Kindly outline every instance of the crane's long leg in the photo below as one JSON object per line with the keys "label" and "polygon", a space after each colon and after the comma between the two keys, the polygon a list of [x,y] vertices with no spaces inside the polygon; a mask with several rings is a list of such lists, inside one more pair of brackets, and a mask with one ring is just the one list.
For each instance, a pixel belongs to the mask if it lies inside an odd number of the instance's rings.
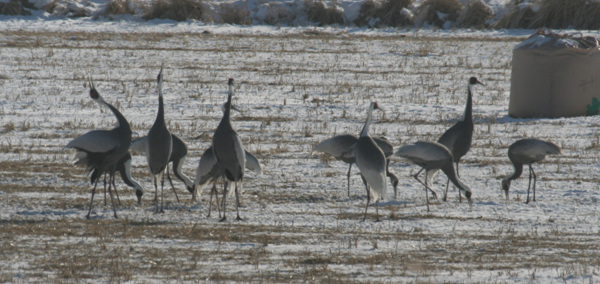
{"label": "crane's long leg", "polygon": [[219,216],[219,218],[221,217],[220,206],[219,207],[218,195],[216,187],[216,179],[213,183],[213,187],[212,187],[210,192],[209,207],[209,211],[207,217],[210,217],[212,209],[212,201],[213,195],[215,196],[215,200]]}
{"label": "crane's long leg", "polygon": [[431,189],[427,184],[421,181],[418,177],[418,175],[425,169],[423,168],[413,176],[416,180],[426,187],[425,191],[426,190],[428,189],[433,195],[436,200],[438,200],[436,192]]}
{"label": "crane's long leg", "polygon": [[[160,213],[164,213],[164,180],[165,182],[164,172],[162,172],[161,174],[160,172],[161,184],[161,208]],[[168,166],[167,169],[168,171]]]}
{"label": "crane's long leg", "polygon": [[368,187],[367,188],[367,200],[365,208],[365,214],[364,212],[363,223],[366,220],[367,214],[368,209],[370,201],[370,191]]}
{"label": "crane's long leg", "polygon": [[447,200],[447,192],[449,187],[449,183],[450,181],[451,180],[447,179],[446,187],[444,195],[442,199],[445,203]]}
{"label": "crane's long leg", "polygon": [[108,192],[110,196],[113,210],[115,219],[119,218],[117,216],[115,204],[112,192],[111,185],[114,184],[114,173],[111,173],[109,176],[109,181]]}
{"label": "crane's long leg", "polygon": [[418,176],[424,169],[423,167],[418,173],[414,175],[414,178],[419,182],[425,186],[426,196],[427,213],[428,212],[430,212],[429,203],[428,193],[428,189],[432,192],[435,198],[437,199],[437,194],[428,186],[426,182],[425,183],[420,180]]}
{"label": "crane's long leg", "polygon": [[380,218],[379,217],[378,209],[379,205],[379,198],[376,202],[376,222],[381,222]]}
{"label": "crane's long leg", "polygon": [[118,193],[114,179],[113,177],[112,182],[113,187],[116,197],[117,197],[117,201],[119,206],[123,206],[122,205],[120,201],[120,198]]}
{"label": "crane's long leg", "polygon": [[97,182],[97,179],[92,190],[91,199],[89,208],[88,213],[86,216],[86,219],[90,219],[91,209],[92,211],[93,200],[97,184],[98,180]]}
{"label": "crane's long leg", "polygon": [[397,187],[399,183],[399,180],[397,176],[389,171],[389,166],[390,160],[387,160],[386,169],[386,176],[390,178],[390,182],[392,183],[394,191],[394,199],[397,199]]}
{"label": "crane's long leg", "polygon": [[155,209],[155,213],[157,213],[159,212],[158,207],[158,197],[157,180],[156,175],[153,175],[153,182],[155,189],[155,203],[156,207]]}
{"label": "crane's long leg", "polygon": [[[459,173],[459,162],[461,161],[457,161],[455,164],[456,168],[457,177],[460,178]],[[462,197],[460,193],[460,190],[458,190],[459,200],[460,203],[462,203]],[[447,186],[448,188],[449,182],[449,178],[447,182]],[[446,193],[447,191],[447,190],[446,188]],[[445,198],[444,201],[446,201]]]}
{"label": "crane's long leg", "polygon": [[364,216],[363,219],[363,223],[366,220],[368,208],[370,201],[371,197],[370,196],[370,189],[365,178],[364,178],[361,173],[361,178],[365,186],[367,194],[367,199]]}
{"label": "crane's long leg", "polygon": [[[107,204],[107,195],[106,178],[106,171],[103,175],[103,179],[104,195],[104,206],[108,205]],[[109,181],[110,183],[110,178]]]}
{"label": "crane's long leg", "polygon": [[532,177],[532,168],[530,164],[529,166],[529,178],[528,187],[526,203],[527,205],[530,201],[530,193]]}
{"label": "crane's long leg", "polygon": [[236,205],[237,214],[236,221],[241,221],[242,219],[239,215],[239,209],[240,205],[239,196],[238,187],[238,183],[240,183],[240,192],[241,190],[242,184],[241,186],[242,181],[241,180],[238,182],[234,182],[235,186]]}
{"label": "crane's long leg", "polygon": [[536,201],[536,183],[537,177],[534,170],[533,171],[532,165],[529,165],[531,173],[532,173],[533,177],[533,201]]}
{"label": "crane's long leg", "polygon": [[223,176],[224,184],[223,198],[222,203],[223,201],[223,216],[220,220],[220,222],[222,222],[226,220],[226,198],[228,186],[228,183],[225,176]]}
{"label": "crane's long leg", "polygon": [[352,164],[351,162],[347,173],[347,189],[348,197],[350,197],[350,180]]}
{"label": "crane's long leg", "polygon": [[178,195],[174,186],[172,182],[172,180],[170,176],[170,173],[168,164],[167,163],[166,170],[166,175],[173,191],[175,194],[177,202],[179,203],[180,201],[178,197]]}

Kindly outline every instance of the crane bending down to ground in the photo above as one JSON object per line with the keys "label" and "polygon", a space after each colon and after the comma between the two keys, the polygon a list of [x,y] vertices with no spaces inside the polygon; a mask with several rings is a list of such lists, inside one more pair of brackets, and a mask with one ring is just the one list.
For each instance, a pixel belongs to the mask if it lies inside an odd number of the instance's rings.
{"label": "crane bending down to ground", "polygon": [[[478,84],[483,85],[476,77],[471,77],[468,82],[467,97],[463,119],[455,123],[452,127],[445,131],[443,135],[439,138],[437,142],[447,147],[452,154],[454,164],[455,163],[456,174],[459,178],[459,163],[461,158],[469,152],[471,146],[474,127],[472,112],[472,87]],[[446,189],[442,200],[446,202],[447,196],[447,192],[450,180],[448,178],[446,185]],[[433,177],[436,171],[425,171],[428,178]],[[459,201],[461,196],[459,192]]]}
{"label": "crane bending down to ground", "polygon": [[[348,196],[350,196],[350,178],[352,166],[356,161],[352,147],[358,142],[359,138],[353,135],[346,134],[348,135],[339,135],[325,140],[316,145],[311,152],[322,152],[333,156],[337,159],[349,164],[349,167],[347,175],[347,186]],[[372,138],[384,153],[387,159],[386,174],[389,177],[394,189],[394,198],[397,198],[397,186],[399,181],[396,175],[389,171],[389,157],[393,155],[393,147],[387,139],[383,137],[372,137]]]}
{"label": "crane bending down to ground", "polygon": [[[129,152],[124,156],[117,162],[116,169],[120,174],[123,181],[126,185],[135,189],[137,200],[137,204],[140,205],[144,190],[142,186],[136,181],[132,178],[131,173],[131,161],[132,157]],[[114,179],[112,183],[119,205],[121,205],[119,196]],[[106,204],[106,171],[104,174],[105,206]],[[74,164],[80,164],[83,162],[78,160]],[[79,152],[77,158],[79,158],[80,153],[83,153],[85,158],[85,152]],[[92,173],[93,176],[97,173]]]}
{"label": "crane bending down to ground", "polygon": [[459,180],[454,169],[452,155],[450,151],[442,144],[435,142],[416,142],[415,144],[402,146],[395,154],[396,155],[407,159],[422,167],[414,176],[415,179],[425,186],[427,209],[428,213],[430,211],[429,204],[428,189],[432,191],[427,184],[427,178],[425,183],[420,180],[417,176],[424,170],[428,171],[435,170],[442,170],[448,178],[460,191],[460,193],[464,194],[470,204],[472,204],[470,188]]}
{"label": "crane bending down to ground", "polygon": [[[198,192],[200,192],[204,186],[210,182],[214,182],[210,192],[209,209],[207,217],[210,217],[212,206],[212,198],[214,193],[216,201],[219,218],[221,216],[216,186],[217,179],[221,177],[220,166],[217,162],[211,146],[202,155],[197,168],[194,184],[193,199],[197,201]],[[261,164],[255,156],[247,151],[245,151],[246,164],[246,168],[258,174],[261,174],[262,170]]]}
{"label": "crane bending down to ground", "polygon": [[514,167],[514,172],[502,180],[502,188],[505,192],[506,199],[508,200],[509,196],[509,189],[512,181],[520,177],[523,170],[523,165],[529,165],[529,181],[526,204],[531,200],[529,198],[530,194],[531,182],[533,176],[533,201],[537,201],[535,199],[536,179],[537,177],[532,167],[532,164],[543,160],[548,155],[556,155],[561,153],[561,149],[555,144],[551,142],[539,140],[540,139],[529,138],[531,139],[523,139],[515,142],[508,148],[508,156]]}
{"label": "crane bending down to ground", "polygon": [[212,147],[215,158],[219,166],[219,172],[224,181],[223,204],[223,216],[221,221],[226,221],[226,199],[229,182],[233,182],[235,187],[235,191],[237,215],[236,220],[242,220],[239,214],[239,193],[242,187],[246,161],[245,156],[244,147],[240,138],[236,132],[231,126],[230,119],[233,91],[233,85],[234,81],[231,77],[228,81],[228,88],[229,88],[227,101],[225,107],[225,111],[221,120],[214,133],[212,141]]}
{"label": "crane bending down to ground", "polygon": [[[182,168],[186,159],[188,151],[187,144],[177,136],[171,132],[172,144],[172,149],[171,154],[169,159],[169,163],[172,163],[172,169],[175,176],[185,184],[187,190],[193,195],[193,182],[182,172]],[[143,136],[134,140],[133,141],[130,147],[131,151],[147,155],[146,150],[148,141],[147,136]],[[166,176],[169,181],[174,192],[178,202],[179,200],[177,193],[171,179],[169,171],[166,171]],[[194,197],[192,197],[192,202],[195,202]]]}
{"label": "crane bending down to ground", "polygon": [[111,188],[114,183],[114,174],[116,170],[117,164],[123,156],[127,154],[131,141],[132,132],[129,123],[121,113],[116,108],[104,101],[90,78],[89,82],[90,90],[89,94],[91,98],[100,105],[108,107],[115,116],[117,120],[117,126],[110,130],[94,130],[76,138],[67,144],[64,148],[72,148],[77,150],[78,164],[86,165],[88,171],[92,173],[90,179],[91,183],[94,184],[92,191],[89,209],[86,218],[90,218],[93,201],[97,184],[101,176],[105,172],[109,174],[109,192],[111,199],[115,219],[117,215],[112,194]]}
{"label": "crane bending down to ground", "polygon": [[[172,149],[172,140],[171,135],[166,126],[164,118],[164,110],[162,90],[163,77],[162,72],[164,67],[162,66],[157,78],[158,90],[158,103],[159,103],[157,116],[154,123],[148,133],[146,138],[148,139],[146,152],[149,169],[152,176],[155,189],[156,208],[155,212],[164,212],[164,205],[163,201],[164,195],[164,178],[163,174],[166,168],[168,169],[168,164]],[[157,193],[158,195],[158,181],[161,180],[161,198],[160,211],[159,209]]]}
{"label": "crane bending down to ground", "polygon": [[379,199],[385,195],[387,190],[386,176],[387,160],[385,154],[373,139],[368,135],[369,127],[372,121],[372,113],[374,109],[379,109],[377,102],[372,102],[369,107],[367,113],[367,118],[364,125],[357,143],[353,146],[353,150],[357,166],[360,170],[361,176],[366,187],[367,193],[367,199],[363,221],[366,220],[367,212],[371,197],[371,193],[376,203],[376,220],[379,221],[378,207]]}

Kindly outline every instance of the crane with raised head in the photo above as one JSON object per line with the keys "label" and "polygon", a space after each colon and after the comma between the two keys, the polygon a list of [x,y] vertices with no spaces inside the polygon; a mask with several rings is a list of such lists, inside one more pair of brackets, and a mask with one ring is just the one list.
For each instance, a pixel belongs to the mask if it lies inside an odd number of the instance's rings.
{"label": "crane with raised head", "polygon": [[224,181],[223,204],[223,216],[220,221],[226,221],[226,198],[230,181],[234,183],[235,191],[237,215],[236,220],[242,220],[239,214],[239,196],[243,183],[244,172],[246,161],[244,147],[239,136],[232,126],[230,121],[230,117],[232,102],[234,78],[228,79],[228,96],[223,116],[213,135],[212,142],[213,153],[219,166],[219,172]]}
{"label": "crane with raised head", "polygon": [[[478,84],[483,85],[476,77],[471,77],[468,82],[466,106],[462,120],[458,121],[451,127],[445,131],[443,135],[439,138],[437,142],[447,147],[452,154],[457,176],[460,177],[459,172],[459,163],[461,158],[469,152],[471,146],[474,127],[472,112],[472,87]],[[442,200],[446,202],[448,189],[450,181],[448,178],[446,185],[446,189]],[[427,172],[427,176],[433,175],[435,172]],[[461,196],[459,192],[459,201]]]}
{"label": "crane with raised head", "polygon": [[376,109],[380,109],[377,102],[372,102],[369,107],[367,113],[367,118],[357,142],[353,147],[353,152],[356,159],[356,163],[359,170],[367,191],[367,199],[363,221],[366,219],[368,208],[372,194],[376,204],[376,221],[379,221],[378,207],[379,203],[379,199],[385,195],[387,190],[386,176],[387,160],[385,154],[373,139],[368,135],[369,127],[372,122],[372,112]]}
{"label": "crane with raised head", "polygon": [[[157,77],[158,93],[158,112],[155,121],[147,135],[147,147],[146,154],[149,170],[153,178],[153,183],[155,188],[156,212],[160,212],[164,213],[164,190],[164,175],[165,168],[168,172],[168,164],[172,150],[172,141],[171,134],[167,128],[164,117],[164,106],[162,90],[163,78],[163,66],[161,65],[160,71]],[[158,198],[158,185],[159,179],[161,182],[161,200],[160,209],[159,211]]]}
{"label": "crane with raised head", "polygon": [[117,120],[117,126],[110,130],[94,130],[76,138],[68,143],[64,148],[72,148],[78,151],[77,157],[78,159],[77,164],[85,165],[91,174],[90,179],[93,186],[89,208],[86,218],[90,218],[96,187],[101,176],[105,172],[109,174],[109,192],[113,207],[114,217],[117,218],[117,215],[111,188],[114,183],[114,174],[116,170],[117,164],[128,152],[131,141],[132,132],[129,123],[123,115],[113,106],[104,100],[96,89],[93,82],[90,77],[89,82],[90,90],[89,94],[92,99],[100,105],[108,107],[115,116]]}

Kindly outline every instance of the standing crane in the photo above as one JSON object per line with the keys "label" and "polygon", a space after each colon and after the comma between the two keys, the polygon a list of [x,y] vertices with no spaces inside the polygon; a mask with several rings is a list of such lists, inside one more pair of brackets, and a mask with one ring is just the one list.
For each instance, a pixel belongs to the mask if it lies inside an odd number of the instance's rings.
{"label": "standing crane", "polygon": [[[187,190],[193,195],[193,182],[182,172],[182,168],[187,156],[188,150],[187,146],[183,140],[171,132],[172,144],[172,149],[171,154],[169,159],[169,163],[172,163],[172,169],[175,177],[182,181],[185,185]],[[134,139],[130,147],[130,150],[136,152],[147,155],[146,151],[148,142],[147,135],[139,138]],[[169,171],[166,171],[166,175],[169,182],[178,202],[179,200],[177,193],[171,179]]]}
{"label": "standing crane", "polygon": [[[210,147],[202,154],[196,173],[196,178],[194,182],[193,200],[197,199],[198,194],[206,184],[213,181],[213,186],[210,191],[209,210],[207,217],[210,217],[212,205],[212,198],[214,193],[216,200],[219,217],[221,217],[216,185],[217,180],[221,177],[220,169],[220,165],[218,164],[214,155],[212,147]],[[246,168],[258,174],[262,173],[262,166],[255,156],[247,151],[245,151],[246,164]]]}
{"label": "standing crane", "polygon": [[85,218],[90,219],[91,211],[96,188],[99,180],[103,173],[107,172],[109,175],[109,192],[113,207],[114,217],[117,218],[117,215],[112,194],[111,187],[114,182],[114,174],[118,163],[123,156],[127,154],[131,141],[132,132],[129,123],[123,115],[114,107],[103,99],[97,91],[93,82],[90,77],[89,82],[90,89],[89,96],[96,102],[102,106],[108,107],[115,116],[117,120],[117,126],[110,130],[94,130],[76,138],[67,144],[64,148],[72,148],[78,151],[78,164],[85,165],[91,174],[90,181],[94,186],[92,190],[91,198],[88,213]]}
{"label": "standing crane", "polygon": [[[156,208],[155,213],[159,212],[164,213],[164,205],[163,201],[164,193],[164,178],[163,174],[168,165],[172,150],[172,140],[171,135],[166,126],[164,118],[164,110],[162,89],[163,77],[163,65],[157,77],[158,91],[158,103],[159,103],[157,116],[154,123],[149,131],[147,135],[147,160],[150,172],[152,174],[155,191]],[[158,191],[158,180],[161,180],[161,200],[160,211],[159,209],[157,193]]]}
{"label": "standing crane", "polygon": [[228,79],[228,88],[229,88],[227,101],[225,107],[225,111],[221,120],[214,133],[212,141],[212,148],[216,160],[219,165],[219,172],[224,181],[223,204],[223,216],[220,221],[226,221],[226,199],[229,183],[229,181],[234,183],[235,189],[237,215],[236,220],[242,220],[239,215],[239,189],[241,192],[246,161],[245,156],[244,147],[240,138],[231,125],[230,121],[230,117],[232,102],[234,78]]}
{"label": "standing crane", "polygon": [[471,192],[470,188],[459,180],[456,174],[453,163],[453,156],[446,146],[436,142],[423,142],[421,141],[414,144],[402,146],[394,155],[408,159],[423,168],[413,176],[416,180],[425,186],[427,209],[428,213],[430,211],[429,204],[428,189],[434,192],[427,184],[427,178],[425,183],[420,180],[418,176],[423,170],[429,171],[436,170],[442,170],[448,178],[460,191],[460,193],[464,194],[470,204],[472,204],[471,197]]}
{"label": "standing crane", "polygon": [[530,200],[529,198],[532,178],[533,176],[533,201],[535,201],[536,175],[532,167],[533,163],[539,162],[545,159],[546,155],[556,155],[561,153],[561,149],[555,144],[551,142],[539,140],[540,139],[529,138],[531,139],[523,139],[515,142],[508,148],[508,156],[514,167],[514,172],[502,180],[502,188],[505,192],[506,199],[508,200],[509,196],[509,189],[512,181],[520,177],[523,170],[523,165],[529,165],[529,181],[526,204],[528,204]]}
{"label": "standing crane", "polygon": [[385,154],[373,139],[368,135],[369,127],[372,121],[372,113],[374,109],[379,109],[377,102],[372,102],[367,112],[367,118],[360,135],[359,139],[353,147],[354,155],[356,159],[356,163],[361,173],[362,178],[367,190],[367,201],[363,221],[366,220],[367,212],[371,197],[371,193],[376,203],[376,220],[380,222],[378,211],[378,205],[380,197],[385,195],[387,190],[386,176],[387,160]]}
{"label": "standing crane", "polygon": [[[471,146],[474,127],[472,112],[472,87],[477,84],[484,85],[475,77],[471,77],[468,82],[467,97],[463,119],[455,123],[452,127],[445,131],[443,135],[439,138],[437,142],[447,147],[452,154],[456,169],[456,174],[459,178],[459,163],[461,158],[469,152]],[[446,202],[449,184],[450,180],[448,178],[446,185],[446,189],[442,200]],[[427,176],[433,176],[435,172],[427,172]],[[461,195],[459,194],[459,200]]]}

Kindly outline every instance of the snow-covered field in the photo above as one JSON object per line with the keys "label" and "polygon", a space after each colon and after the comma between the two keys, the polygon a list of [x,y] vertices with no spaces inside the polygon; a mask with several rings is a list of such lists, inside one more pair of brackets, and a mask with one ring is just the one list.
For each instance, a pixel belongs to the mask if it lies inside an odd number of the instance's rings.
{"label": "snow-covered field", "polygon": [[[598,117],[517,120],[507,116],[509,96],[512,48],[533,31],[417,31],[214,26],[197,24],[14,20],[0,23],[0,223],[0,282],[177,282],[181,281],[298,282],[597,282],[600,276],[600,201],[598,163],[600,145]],[[234,102],[243,112],[234,114],[232,123],[248,149],[263,163],[263,174],[247,173],[240,211],[244,221],[234,221],[234,198],[228,200],[229,220],[220,224],[215,214],[207,219],[208,190],[193,205],[182,183],[174,180],[181,202],[177,203],[168,183],[166,214],[155,214],[152,200],[154,193],[144,156],[134,156],[132,176],[146,188],[142,206],[136,206],[134,192],[119,180],[117,185],[123,205],[118,207],[119,219],[113,219],[111,205],[105,205],[101,193],[96,196],[91,220],[85,220],[91,189],[84,169],[72,165],[69,152],[62,149],[71,139],[94,129],[109,129],[115,125],[115,117],[88,98],[87,76],[92,76],[100,93],[129,119],[136,137],[145,135],[155,119],[157,108],[156,75],[164,62],[165,113],[170,130],[186,142],[190,151],[183,172],[193,179],[200,155],[210,144],[212,134],[222,115],[220,107],[226,99],[228,78],[236,79]],[[431,199],[431,212],[426,212],[424,189],[412,177],[420,168],[401,159],[392,161],[391,170],[400,177],[398,198],[388,195],[379,207],[383,222],[374,222],[375,208],[370,208],[367,221],[361,222],[367,195],[354,166],[350,198],[346,193],[346,164],[310,153],[315,143],[338,134],[358,134],[366,118],[366,109],[371,101],[377,101],[387,112],[376,112],[370,134],[387,137],[396,147],[422,140],[433,141],[463,115],[468,78],[473,75],[487,85],[474,88],[475,133],[472,150],[462,159],[461,179],[472,188],[474,204],[458,203],[457,190],[450,189],[448,202]],[[523,137],[535,137],[556,142],[564,152],[534,166],[538,177],[537,203],[524,204],[527,187],[527,175],[512,183],[509,203],[500,190],[500,179],[513,171],[506,154],[509,144]],[[433,186],[440,197],[446,178],[439,174]]]}

